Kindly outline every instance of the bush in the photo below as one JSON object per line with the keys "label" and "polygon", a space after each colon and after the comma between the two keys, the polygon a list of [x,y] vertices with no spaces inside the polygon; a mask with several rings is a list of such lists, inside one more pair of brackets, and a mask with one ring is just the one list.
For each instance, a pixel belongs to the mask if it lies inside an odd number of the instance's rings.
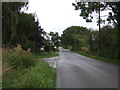
{"label": "bush", "polygon": [[35,50],[35,43],[33,41],[27,40],[25,44],[22,45],[22,48],[25,50],[27,50],[29,47],[33,53]]}
{"label": "bush", "polygon": [[[4,61],[3,66],[5,65],[5,61],[6,62],[8,66],[9,67],[5,68],[2,79],[3,80],[2,84],[2,88],[4,89],[9,88],[55,88],[56,80],[56,70],[48,65],[48,63],[42,60],[38,60],[40,59],[35,55],[31,53],[29,49],[26,51],[22,50],[21,46],[20,45],[15,48],[16,49],[12,49],[6,50],[5,48],[4,53]],[[49,55],[50,56],[50,54],[46,53],[45,53],[44,57],[45,56]],[[53,52],[51,55],[54,55]]]}
{"label": "bush", "polygon": [[21,77],[21,79],[24,78],[23,83],[22,81],[23,88],[55,88],[55,86],[56,78],[55,80],[56,74],[56,70],[51,67],[45,62],[41,60],[40,60],[36,66],[35,67],[31,67],[27,74]]}
{"label": "bush", "polygon": [[37,64],[33,67],[27,68],[29,69],[21,68],[17,69],[13,69],[9,72],[6,72],[3,76],[3,81],[2,85],[3,89],[6,88],[4,89],[9,88],[55,88],[56,78],[56,70],[48,65],[47,62],[40,60],[39,60]]}
{"label": "bush", "polygon": [[7,58],[8,65],[12,67],[12,68],[16,68],[21,67],[27,68],[31,66],[34,66],[37,60],[36,61],[36,57],[32,54],[33,53],[27,52],[21,49],[21,47],[17,46],[19,47],[15,48],[15,50],[11,50],[11,51],[12,52],[8,53]]}
{"label": "bush", "polygon": [[45,46],[44,49],[45,52],[50,52],[52,50],[52,46],[53,45],[49,44]]}

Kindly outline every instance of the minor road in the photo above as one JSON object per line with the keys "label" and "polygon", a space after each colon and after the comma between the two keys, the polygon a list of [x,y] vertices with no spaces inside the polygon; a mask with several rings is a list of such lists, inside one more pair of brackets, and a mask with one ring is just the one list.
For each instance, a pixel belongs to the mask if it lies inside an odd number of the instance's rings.
{"label": "minor road", "polygon": [[118,88],[118,67],[114,65],[100,61],[83,56],[72,52],[66,49],[64,49],[60,47],[60,55],[57,68],[57,88]]}

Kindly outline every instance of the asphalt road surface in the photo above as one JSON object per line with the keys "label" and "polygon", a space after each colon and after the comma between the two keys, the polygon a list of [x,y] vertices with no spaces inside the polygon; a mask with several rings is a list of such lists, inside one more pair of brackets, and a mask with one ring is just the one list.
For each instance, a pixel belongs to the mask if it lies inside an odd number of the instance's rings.
{"label": "asphalt road surface", "polygon": [[56,84],[57,82],[57,88],[118,88],[118,67],[114,65],[100,61],[83,56],[72,52],[66,49],[64,49],[60,47],[60,55],[57,68],[57,79]]}

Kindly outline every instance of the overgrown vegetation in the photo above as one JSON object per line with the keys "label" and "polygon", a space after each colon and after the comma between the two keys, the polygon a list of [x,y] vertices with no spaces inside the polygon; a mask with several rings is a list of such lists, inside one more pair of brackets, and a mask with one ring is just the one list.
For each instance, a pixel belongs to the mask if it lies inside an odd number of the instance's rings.
{"label": "overgrown vegetation", "polygon": [[17,44],[19,44],[21,45],[23,50],[26,50],[30,48],[31,51],[34,52],[40,52],[41,50],[41,48],[43,48],[45,52],[56,51],[56,48],[58,48],[59,42],[59,36],[57,32],[53,33],[55,32],[46,33],[42,27],[39,22],[39,20],[36,14],[28,13],[26,13],[20,9],[28,10],[28,2],[3,2],[2,5],[3,10],[2,11],[2,39],[3,47],[10,47],[12,48],[17,46]]}
{"label": "overgrown vegetation", "polygon": [[2,12],[2,38],[4,47],[14,47],[18,44],[20,44],[24,50],[27,50],[29,48],[33,51],[35,52],[40,50],[39,49],[41,46],[42,48],[43,42],[43,35],[42,37],[43,32],[44,32],[42,28],[39,24],[39,20],[37,19],[36,21],[35,17],[36,18],[35,14],[31,14],[25,13],[22,11],[20,10],[23,8],[27,10],[27,4],[29,3],[25,2],[3,2],[2,5],[2,9],[3,7]]}
{"label": "overgrown vegetation", "polygon": [[[83,27],[73,26],[71,27],[70,27],[65,30],[64,31],[62,37],[62,44],[64,48],[68,48],[70,50],[80,52],[80,54],[87,55],[91,57],[95,56],[94,57],[94,58],[104,61],[112,63],[117,64],[118,60],[117,62],[118,56],[118,47],[117,45],[118,41],[117,43],[118,38],[117,33],[117,29],[116,27],[106,26],[102,27],[101,30],[101,38],[100,36],[101,44],[101,49],[99,53],[99,31],[95,30],[94,31],[90,29],[85,28]],[[84,53],[81,53],[82,52]]]}
{"label": "overgrown vegetation", "polygon": [[22,48],[16,48],[18,49],[10,50],[3,50],[3,78],[2,87],[5,88],[55,88],[56,86],[55,87],[56,79],[56,70],[48,65],[48,63],[44,61],[40,60],[41,59],[36,57],[38,56],[33,55],[31,52],[27,51],[27,52],[21,49]]}
{"label": "overgrown vegetation", "polygon": [[17,48],[15,48],[15,50],[10,52],[7,56],[7,61],[10,67],[13,67],[15,69],[20,67],[27,68],[32,67],[30,66],[35,66],[35,65],[37,61],[35,58],[36,57],[31,54],[33,53],[27,52],[26,52],[23,50],[22,49],[19,44]]}
{"label": "overgrown vegetation", "polygon": [[47,63],[39,59],[41,58],[57,56],[59,55],[57,51],[59,43],[59,36],[57,32],[53,33],[55,32],[46,33],[41,26],[38,19],[36,14],[28,13],[26,13],[21,9],[26,10],[28,9],[28,2],[3,2],[2,5],[2,28],[3,56],[3,80],[2,84],[3,88],[55,88],[56,76],[56,70],[49,66],[48,63]]}
{"label": "overgrown vegetation", "polygon": [[[104,24],[104,26],[107,20],[107,24],[112,24],[116,30],[117,32],[117,40],[115,40],[117,43],[118,52],[117,53],[118,54],[117,57],[120,62],[119,58],[120,60],[120,2],[86,2],[74,1],[76,2],[71,4],[74,6],[75,10],[80,10],[80,16],[84,17],[82,18],[86,20],[86,22],[92,22],[93,18],[94,18],[93,13],[95,13],[95,11],[98,16],[95,18],[99,19],[97,21],[97,25],[99,26],[98,45],[99,45],[98,48],[99,46],[98,51],[100,57],[102,50],[101,52],[101,48],[103,51],[101,44],[103,44],[102,40],[101,39],[102,33],[103,35],[101,28],[101,24]],[[101,14],[102,11],[107,11],[106,14],[108,15],[104,15],[107,17],[105,18],[103,18],[103,16]],[[112,35],[108,33],[107,35],[106,33],[107,36]],[[115,36],[116,38],[116,34],[114,34]],[[107,50],[109,50],[108,48]],[[115,53],[117,52],[113,52]]]}
{"label": "overgrown vegetation", "polygon": [[[98,16],[95,18],[99,19],[97,21],[97,25],[99,26],[99,30],[94,32],[93,30],[92,34],[90,40],[91,40],[89,44],[90,44],[90,48],[89,52],[96,55],[96,53],[100,56],[113,59],[117,59],[119,64],[120,64],[120,2],[85,2],[75,1],[75,2],[71,4],[74,6],[75,10],[80,10],[80,16],[87,21],[85,22],[92,22],[92,21],[94,17],[93,13],[94,15],[95,11]],[[103,16],[101,14],[102,11],[107,11],[105,17],[107,18],[103,18]],[[105,25],[106,21],[109,26],[105,26],[101,28],[101,24]],[[108,15],[107,13],[108,11]]]}

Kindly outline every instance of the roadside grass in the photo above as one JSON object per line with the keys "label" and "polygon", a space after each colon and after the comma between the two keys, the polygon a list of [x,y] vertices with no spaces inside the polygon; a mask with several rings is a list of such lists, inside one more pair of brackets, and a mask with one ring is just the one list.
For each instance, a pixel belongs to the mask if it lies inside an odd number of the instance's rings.
{"label": "roadside grass", "polygon": [[56,52],[47,52],[35,53],[33,54],[37,56],[37,58],[48,58],[52,57],[59,56],[59,52],[58,51]]}
{"label": "roadside grass", "polygon": [[[4,52],[3,63],[3,67],[5,62],[6,65],[7,63],[7,68],[5,65],[3,72],[2,84],[2,88],[54,88],[56,87],[55,83],[56,85],[56,70],[48,65],[48,63],[42,60],[39,59],[43,57],[49,57],[56,56],[60,55],[56,52],[57,53],[47,53],[43,54],[35,55],[31,53],[22,51],[19,52],[19,50],[17,51],[13,51],[14,50],[10,51],[5,51],[7,52],[6,56]],[[19,64],[20,60],[24,60],[28,63],[27,68],[24,64],[24,62],[21,64]],[[33,64],[35,65],[31,65],[31,61],[29,64],[28,59],[32,59],[30,60],[33,61],[33,59],[36,63]],[[14,68],[12,67],[15,65],[20,66],[16,68]],[[19,62],[17,63],[13,63],[13,61],[15,62]],[[10,60],[9,62],[7,61]],[[29,57],[30,55],[30,58]]]}
{"label": "roadside grass", "polygon": [[105,58],[103,57],[92,55],[92,54],[80,51],[73,51],[75,52],[82,55],[92,58],[94,58],[94,59],[102,61],[113,64],[118,65],[120,66],[120,63],[119,65],[118,60]]}
{"label": "roadside grass", "polygon": [[15,70],[13,69],[10,71],[5,73],[5,75],[3,75],[3,88],[55,88],[56,76],[56,70],[51,67],[45,62],[41,60],[42,61],[38,61],[38,64],[36,66],[32,67],[28,68],[30,69],[26,69],[20,68]]}

